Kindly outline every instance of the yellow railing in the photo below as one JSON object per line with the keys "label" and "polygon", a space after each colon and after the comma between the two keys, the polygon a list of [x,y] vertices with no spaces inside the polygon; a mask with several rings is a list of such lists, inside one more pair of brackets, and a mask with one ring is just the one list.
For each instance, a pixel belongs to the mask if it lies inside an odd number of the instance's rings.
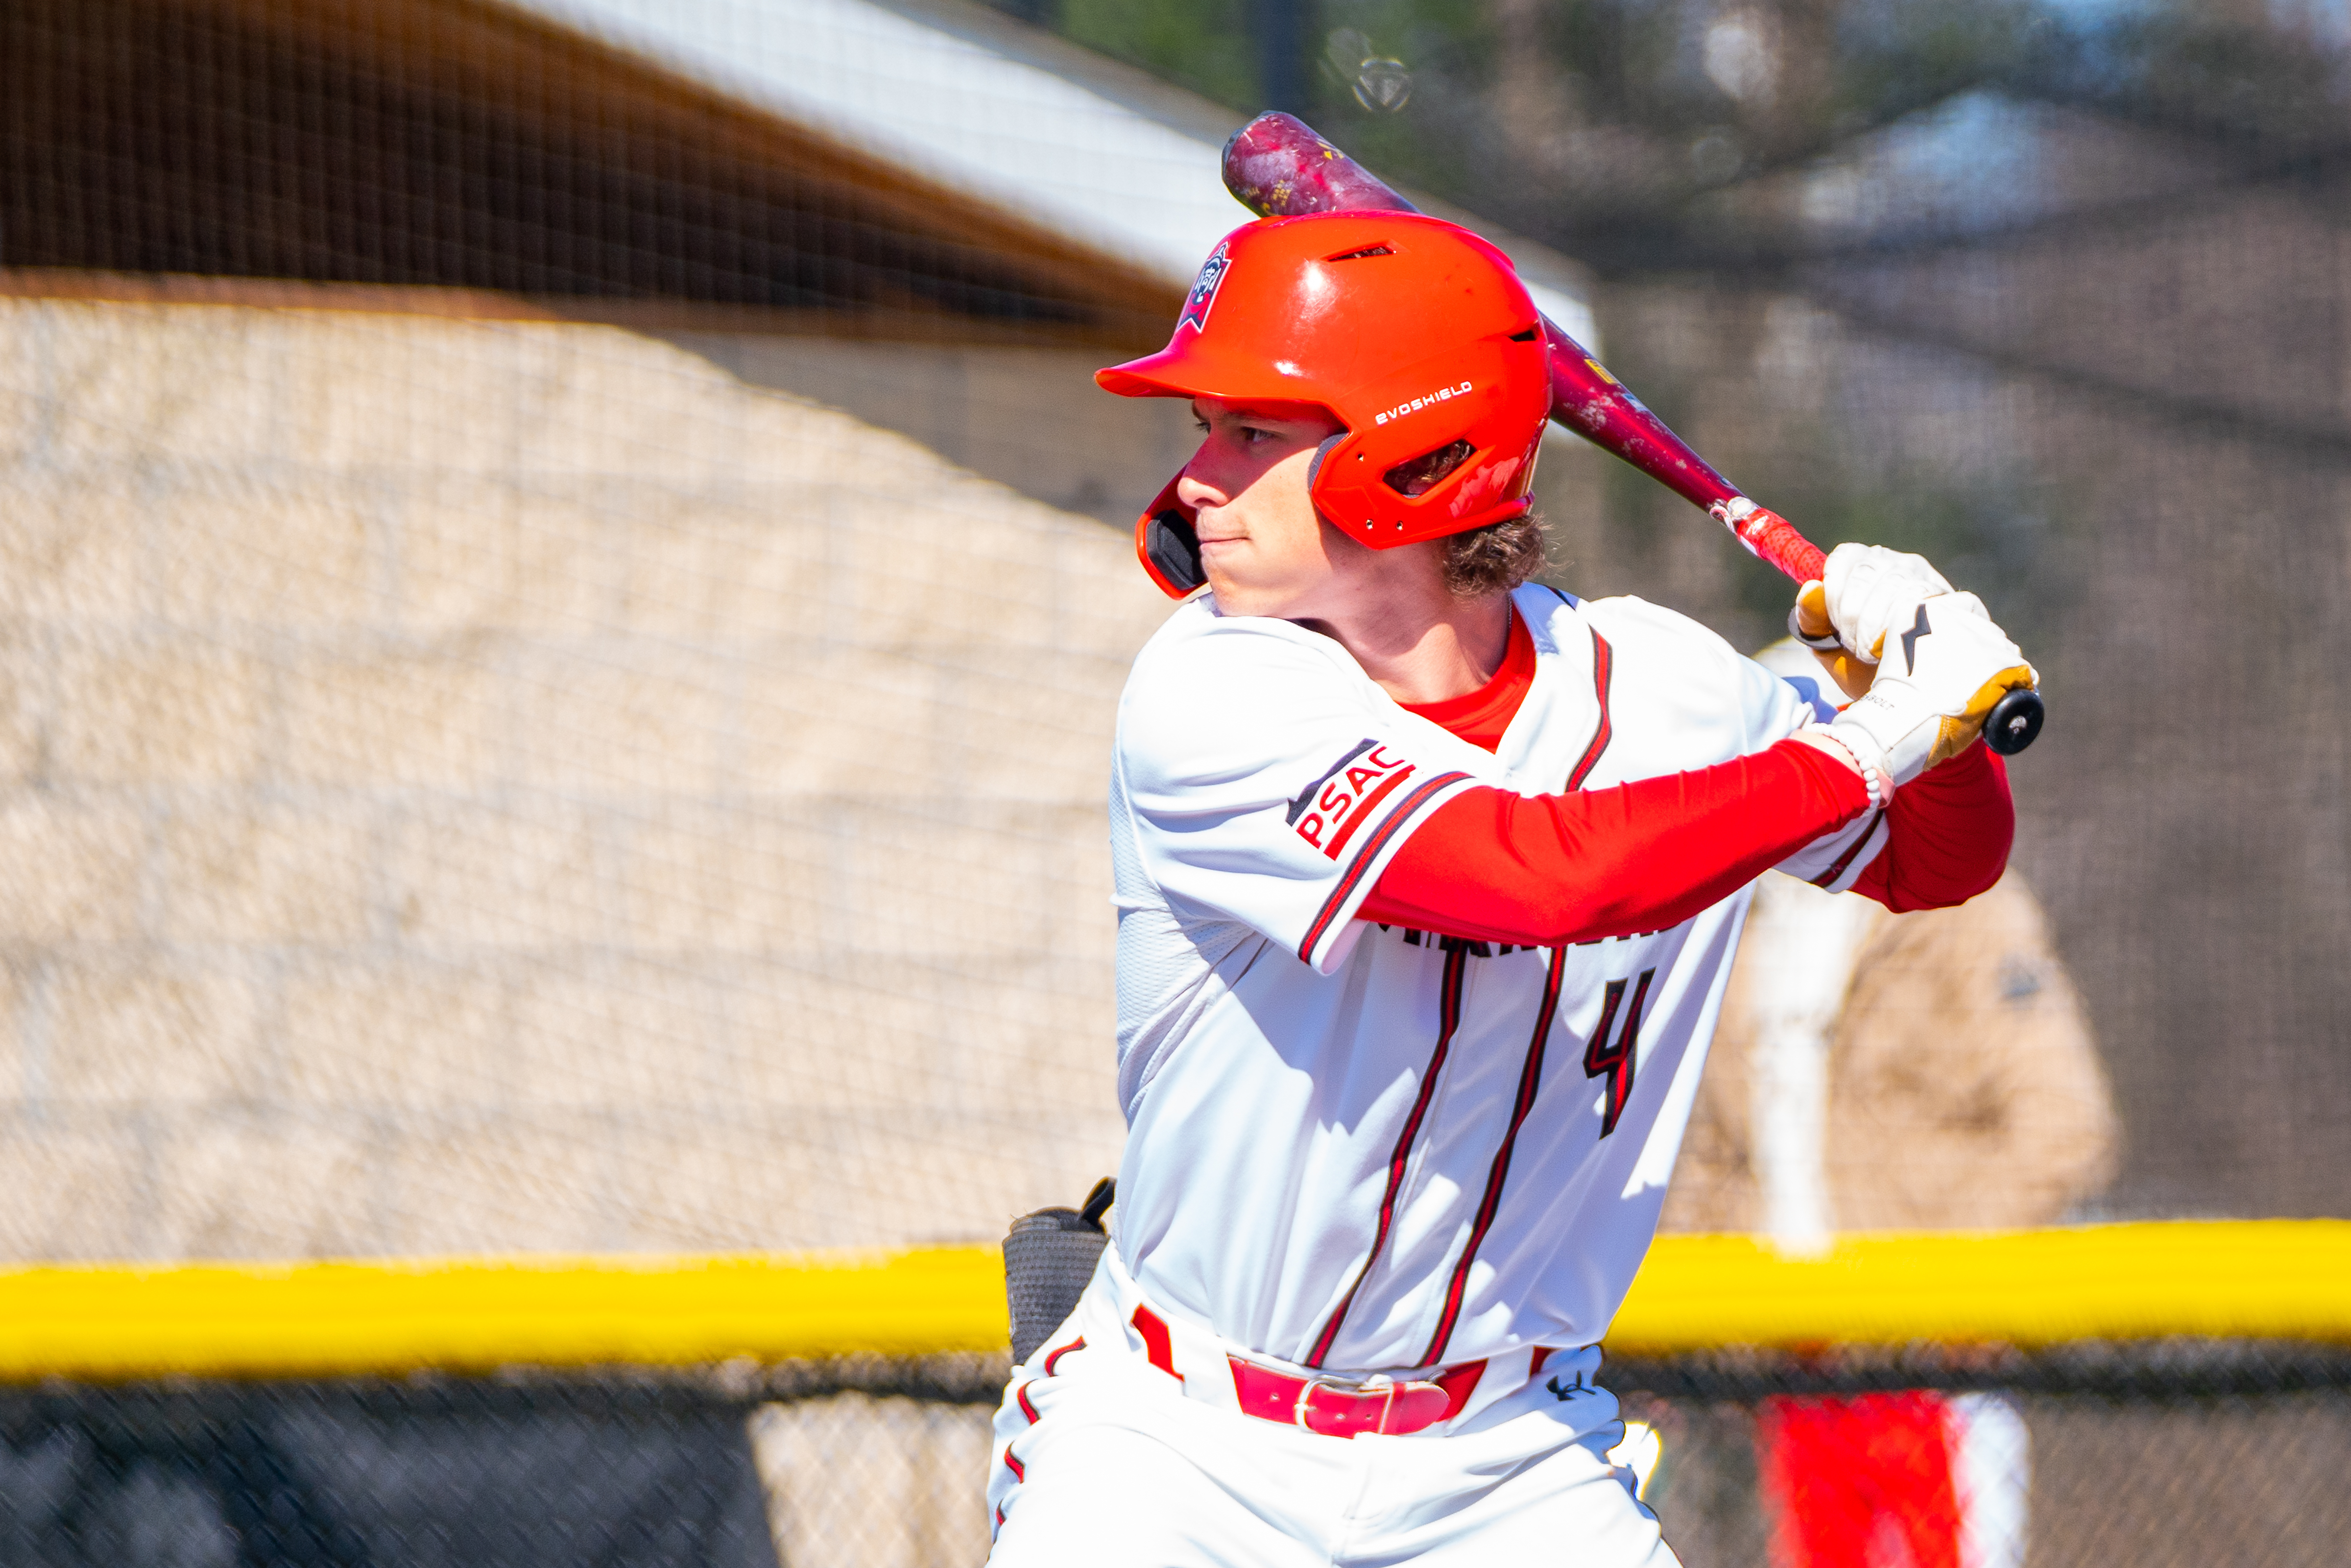
{"label": "yellow railing", "polygon": [[1677,1351],[1727,1344],[1795,1346],[1816,1343],[1994,1342],[2032,1347],[2075,1340],[2201,1336],[2351,1341],[2351,1221],[2148,1222],[1988,1233],[1889,1233],[1850,1236],[1818,1260],[1789,1260],[1745,1237],[1687,1236],[1659,1239],[1608,1337],[1612,1351]]}
{"label": "yellow railing", "polygon": [[[0,1380],[174,1375],[314,1376],[510,1365],[683,1364],[733,1360],[1000,1350],[1007,1336],[999,1255],[992,1246],[821,1254],[555,1257],[244,1264],[55,1266],[0,1270]],[[1892,1234],[1849,1237],[1823,1259],[1792,1260],[1743,1237],[1666,1237],[1657,1242],[1606,1343],[1614,1353],[1924,1340],[2041,1344],[2077,1339],[2189,1335],[2351,1341],[2351,1221],[2148,1223],[1986,1234]]]}
{"label": "yellow railing", "polygon": [[1000,1254],[987,1247],[833,1254],[546,1256],[256,1264],[48,1267],[0,1271],[0,1381],[38,1377],[125,1378],[158,1375],[295,1376],[399,1373],[417,1369],[486,1370],[504,1365],[675,1364],[870,1353],[902,1354],[1003,1348],[1008,1336]]}

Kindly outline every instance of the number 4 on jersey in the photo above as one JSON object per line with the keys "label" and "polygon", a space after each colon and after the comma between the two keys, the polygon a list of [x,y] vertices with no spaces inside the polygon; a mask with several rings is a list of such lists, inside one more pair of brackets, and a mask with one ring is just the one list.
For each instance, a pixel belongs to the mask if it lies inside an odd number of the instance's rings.
{"label": "number 4 on jersey", "polygon": [[1602,1015],[1583,1060],[1588,1078],[1607,1078],[1601,1136],[1613,1133],[1633,1091],[1636,1065],[1637,1036],[1646,998],[1656,972],[1654,967],[1639,974],[1621,1034],[1613,1045],[1609,1039],[1628,983],[1625,979],[1612,980],[1606,984]]}

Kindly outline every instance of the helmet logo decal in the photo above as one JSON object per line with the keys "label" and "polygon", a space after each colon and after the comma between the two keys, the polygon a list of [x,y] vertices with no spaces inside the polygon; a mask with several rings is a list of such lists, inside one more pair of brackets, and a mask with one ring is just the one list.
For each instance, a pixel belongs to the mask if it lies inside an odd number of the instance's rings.
{"label": "helmet logo decal", "polygon": [[1220,242],[1203,266],[1179,318],[1178,329],[1187,325],[1197,330],[1203,329],[1223,278],[1228,270],[1228,242]]}
{"label": "helmet logo decal", "polygon": [[1375,413],[1374,424],[1383,424],[1440,402],[1466,394],[1474,390],[1474,382],[1465,380],[1457,385],[1444,388],[1413,399],[1390,410]]}

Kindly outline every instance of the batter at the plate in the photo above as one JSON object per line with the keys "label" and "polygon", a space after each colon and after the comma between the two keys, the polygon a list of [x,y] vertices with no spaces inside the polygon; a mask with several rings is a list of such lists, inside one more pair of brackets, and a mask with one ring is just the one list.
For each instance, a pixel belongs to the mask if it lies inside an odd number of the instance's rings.
{"label": "batter at the plate", "polygon": [[1120,708],[1109,803],[1119,910],[1119,1087],[1129,1124],[1113,1241],[1076,1312],[1014,1375],[998,1419],[990,1495],[1000,1565],[1669,1564],[1656,1523],[1605,1456],[1619,1436],[1614,1400],[1596,1385],[1600,1341],[1650,1243],[1755,876],[1771,866],[1904,909],[1961,902],[1999,877],[2013,822],[2004,774],[1967,718],[2032,672],[1983,608],[1918,559],[1849,544],[1832,554],[1824,580],[1835,640],[1875,669],[1868,693],[1839,712],[1816,683],[1776,677],[1676,612],[1631,599],[1587,601],[1527,582],[1543,557],[1527,497],[1551,397],[1537,311],[1505,256],[1465,230],[1419,215],[1340,214],[1250,223],[1217,246],[1165,350],[1099,373],[1111,392],[1188,399],[1204,432],[1198,451],[1137,527],[1144,568],[1182,604],[1136,659]]}

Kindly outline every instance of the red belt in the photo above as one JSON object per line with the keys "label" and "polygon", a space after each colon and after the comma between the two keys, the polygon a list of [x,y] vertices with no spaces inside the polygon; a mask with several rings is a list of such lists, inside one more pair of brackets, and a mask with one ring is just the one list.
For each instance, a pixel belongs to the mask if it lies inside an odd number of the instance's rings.
{"label": "red belt", "polygon": [[1483,1360],[1449,1369],[1432,1380],[1363,1385],[1343,1384],[1322,1378],[1292,1376],[1228,1355],[1240,1409],[1247,1415],[1326,1436],[1351,1437],[1364,1433],[1392,1435],[1415,1433],[1453,1417],[1465,1406],[1485,1369]]}

